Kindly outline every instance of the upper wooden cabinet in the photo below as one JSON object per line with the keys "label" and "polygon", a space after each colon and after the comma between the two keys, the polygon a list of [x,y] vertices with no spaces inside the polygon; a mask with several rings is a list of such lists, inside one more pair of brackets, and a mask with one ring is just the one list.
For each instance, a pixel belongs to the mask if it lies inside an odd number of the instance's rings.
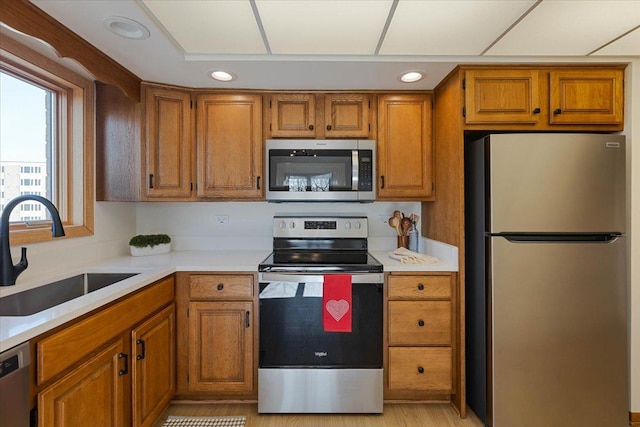
{"label": "upper wooden cabinet", "polygon": [[263,168],[262,141],[262,97],[258,95],[226,94],[199,94],[197,98],[197,198],[258,199],[262,197],[262,172]]}
{"label": "upper wooden cabinet", "polygon": [[580,124],[584,123],[599,124],[623,124],[623,71],[618,69],[610,69],[606,70],[578,70],[550,71],[550,124]]}
{"label": "upper wooden cabinet", "polygon": [[370,116],[371,103],[369,94],[326,94],[324,111],[325,115],[325,137],[330,138],[359,138],[368,139],[371,131]]}
{"label": "upper wooden cabinet", "polygon": [[465,101],[466,119],[466,124],[485,123],[537,123],[541,112],[538,90],[538,70],[468,70],[466,74],[466,97]]}
{"label": "upper wooden cabinet", "polygon": [[300,93],[280,93],[271,95],[269,99],[270,119],[270,127],[269,131],[272,138],[357,138],[368,139],[372,136],[371,125],[372,112],[371,107],[371,98],[370,94],[346,93],[330,93],[322,94]]}
{"label": "upper wooden cabinet", "polygon": [[271,110],[271,125],[270,130],[272,138],[314,138],[316,134],[315,94],[298,94],[288,93],[286,94],[277,94],[271,95],[269,106]]}
{"label": "upper wooden cabinet", "polygon": [[378,150],[377,154],[378,176],[378,199],[407,200],[434,200],[432,137],[432,94],[408,95],[402,95],[380,95],[378,103]]}
{"label": "upper wooden cabinet", "polygon": [[191,100],[190,93],[186,91],[149,86],[145,88],[145,141],[144,160],[145,172],[143,176],[146,199],[187,199],[191,197],[193,177],[192,156],[193,144],[192,129]]}
{"label": "upper wooden cabinet", "polygon": [[470,67],[464,71],[464,106],[465,124],[467,129],[557,130],[621,130],[623,123],[623,86],[624,70],[620,67],[559,67],[537,68],[527,67],[515,68],[511,67],[479,68]]}

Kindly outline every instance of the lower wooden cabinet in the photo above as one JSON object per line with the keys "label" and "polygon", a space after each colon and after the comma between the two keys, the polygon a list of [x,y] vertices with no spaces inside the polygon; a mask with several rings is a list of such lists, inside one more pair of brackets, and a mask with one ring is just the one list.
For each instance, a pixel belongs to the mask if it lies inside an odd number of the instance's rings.
{"label": "lower wooden cabinet", "polygon": [[387,276],[387,326],[385,348],[385,400],[448,400],[453,392],[454,330],[453,290],[454,276],[450,273],[391,273]]}
{"label": "lower wooden cabinet", "polygon": [[175,308],[172,304],[133,330],[131,334],[132,356],[131,362],[133,387],[132,408],[133,426],[152,426],[173,397],[175,390]]}
{"label": "lower wooden cabinet", "polygon": [[36,370],[31,388],[36,397],[38,412],[38,425],[50,427],[123,426],[146,427],[153,425],[175,393],[175,331],[174,278],[171,276],[84,318],[35,339]]}
{"label": "lower wooden cabinet", "polygon": [[112,427],[129,425],[128,414],[125,403],[126,388],[128,384],[127,373],[127,365],[124,340],[120,339],[112,343],[99,353],[88,360],[68,375],[57,381],[38,395],[38,426],[57,427],[87,426],[89,421],[91,426],[102,427]]}
{"label": "lower wooden cabinet", "polygon": [[178,313],[178,352],[180,356],[177,365],[177,397],[189,399],[255,399],[257,395],[257,329],[255,325],[257,318],[254,310],[256,306],[254,289],[256,278],[254,273],[178,273],[177,303]]}

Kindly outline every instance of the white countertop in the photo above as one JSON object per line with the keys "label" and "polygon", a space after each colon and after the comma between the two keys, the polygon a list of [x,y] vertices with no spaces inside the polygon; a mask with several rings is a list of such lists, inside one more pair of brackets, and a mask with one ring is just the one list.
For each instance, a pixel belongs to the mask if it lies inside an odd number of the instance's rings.
{"label": "white countertop", "polygon": [[[175,251],[167,254],[141,257],[124,256],[107,260],[81,270],[69,271],[62,275],[47,278],[47,280],[21,284],[11,289],[3,289],[2,296],[20,292],[75,275],[89,272],[98,273],[141,273],[132,277],[30,316],[0,316],[0,352],[17,345],[150,284],[177,271],[251,272],[256,272],[258,264],[268,256],[271,251]],[[371,251],[372,255],[385,266],[383,271],[458,271],[458,256],[456,247],[425,239],[425,252],[438,258],[438,262],[424,265],[416,264],[404,264],[389,257],[389,251]]]}

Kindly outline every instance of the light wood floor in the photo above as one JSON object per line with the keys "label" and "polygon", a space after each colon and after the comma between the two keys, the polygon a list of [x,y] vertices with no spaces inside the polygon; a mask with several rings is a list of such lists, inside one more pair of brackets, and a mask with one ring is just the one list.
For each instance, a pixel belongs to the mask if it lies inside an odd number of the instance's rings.
{"label": "light wood floor", "polygon": [[482,422],[469,410],[467,418],[461,419],[451,405],[434,403],[422,404],[411,403],[407,404],[386,404],[382,415],[363,415],[351,414],[345,415],[281,414],[257,414],[257,403],[227,403],[173,402],[165,411],[161,419],[154,427],[160,427],[168,415],[185,416],[229,416],[244,415],[247,419],[246,427],[340,427],[344,426],[353,427],[483,427]]}

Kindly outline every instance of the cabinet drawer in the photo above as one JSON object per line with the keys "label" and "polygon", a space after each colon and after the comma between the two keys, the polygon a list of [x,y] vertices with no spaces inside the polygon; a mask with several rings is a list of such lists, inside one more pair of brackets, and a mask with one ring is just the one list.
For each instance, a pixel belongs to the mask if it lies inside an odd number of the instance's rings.
{"label": "cabinet drawer", "polygon": [[253,296],[253,287],[254,281],[252,275],[190,275],[190,299],[251,299]]}
{"label": "cabinet drawer", "polygon": [[451,301],[389,301],[389,345],[451,345]]}
{"label": "cabinet drawer", "polygon": [[159,282],[120,302],[37,342],[37,383],[42,384],[84,358],[91,352],[105,344],[116,336],[174,300],[174,280],[173,276]]}
{"label": "cabinet drawer", "polygon": [[450,347],[419,348],[407,347],[389,347],[389,390],[439,391],[450,391],[452,387],[452,355]]}
{"label": "cabinet drawer", "polygon": [[405,276],[389,276],[389,281],[388,294],[389,298],[426,299],[434,298],[443,299],[447,299],[451,298],[451,275],[427,275]]}

